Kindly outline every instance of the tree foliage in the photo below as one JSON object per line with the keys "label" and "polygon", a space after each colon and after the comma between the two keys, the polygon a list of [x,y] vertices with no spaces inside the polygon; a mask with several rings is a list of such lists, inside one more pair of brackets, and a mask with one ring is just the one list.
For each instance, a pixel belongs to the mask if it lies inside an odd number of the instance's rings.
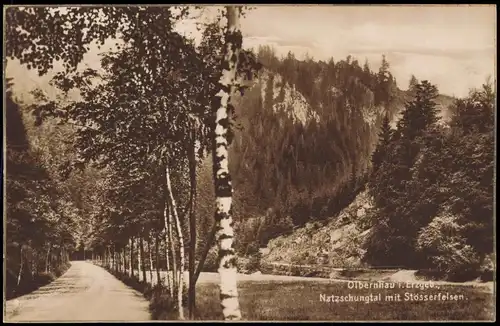
{"label": "tree foliage", "polygon": [[482,89],[471,91],[469,97],[457,100],[452,109],[454,113],[449,126],[437,124],[436,104],[437,88],[426,81],[414,85],[415,98],[407,104],[394,136],[387,146],[388,150],[370,182],[369,189],[376,205],[376,218],[372,223],[373,231],[367,245],[366,260],[372,264],[436,269],[451,278],[476,277],[487,258],[493,251],[493,189],[494,139],[493,132],[494,100],[495,96],[489,83],[484,84]]}
{"label": "tree foliage", "polygon": [[59,188],[57,182],[47,169],[54,166],[49,166],[39,150],[33,148],[27,133],[21,108],[16,102],[10,89],[12,85],[9,80],[7,91],[6,108],[6,173],[6,213],[8,217],[6,222],[7,246],[7,258],[6,262],[7,276],[7,298],[20,295],[43,283],[55,274],[58,276],[66,267],[70,255],[75,248],[76,240],[73,230],[78,220],[78,210],[72,201],[70,196]]}
{"label": "tree foliage", "polygon": [[[174,23],[188,14],[188,7],[182,7],[179,14],[175,14],[171,7],[80,7],[59,9],[41,8],[18,8],[8,11],[8,56],[18,59],[30,69],[35,67],[41,75],[54,68],[54,60],[62,62],[64,70],[55,74],[50,83],[65,93],[76,89],[80,98],[72,101],[45,98],[40,91],[36,92],[37,103],[30,108],[35,118],[35,124],[41,128],[55,119],[74,128],[72,151],[77,154],[64,164],[67,170],[75,172],[72,167],[88,168],[89,164],[106,175],[97,180],[93,194],[83,200],[83,204],[93,203],[97,208],[87,215],[90,227],[85,231],[83,244],[86,249],[92,249],[93,256],[102,258],[109,264],[117,265],[117,255],[124,255],[127,250],[134,256],[133,239],[152,241],[150,235],[164,238],[174,246],[165,242],[166,258],[170,255],[171,262],[185,258],[178,254],[185,251],[182,243],[195,243],[196,239],[184,242],[183,237],[188,229],[186,213],[193,198],[193,187],[189,188],[189,169],[192,178],[196,167],[187,163],[203,156],[211,148],[213,128],[211,103],[220,74],[220,56],[224,33],[217,21],[207,26],[204,32],[204,42],[197,48],[192,41],[173,31]],[[241,94],[259,66],[251,52],[241,51],[239,61],[237,88]],[[100,70],[79,67],[83,57],[95,43],[101,47],[108,39],[115,39],[116,47],[102,54]],[[176,202],[183,208],[179,215],[182,219],[176,223],[176,240],[165,233],[169,223],[165,218],[170,215],[178,217],[171,194],[175,192]],[[135,266],[143,268],[144,249],[141,245]],[[166,182],[170,177],[173,186],[167,189]],[[180,317],[182,303],[178,302]],[[168,166],[171,175],[165,175]],[[160,263],[157,255],[157,268]]]}

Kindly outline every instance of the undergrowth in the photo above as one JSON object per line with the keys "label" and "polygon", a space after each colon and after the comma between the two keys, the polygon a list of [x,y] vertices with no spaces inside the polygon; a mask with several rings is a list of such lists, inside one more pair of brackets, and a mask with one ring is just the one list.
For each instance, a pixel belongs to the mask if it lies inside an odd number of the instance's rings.
{"label": "undergrowth", "polygon": [[72,265],[68,262],[55,267],[52,271],[48,272],[39,272],[33,275],[23,277],[18,287],[17,284],[17,278],[12,278],[7,277],[6,283],[6,300],[14,299],[20,296],[28,294],[37,290],[41,287],[49,284],[65,273],[69,268]]}

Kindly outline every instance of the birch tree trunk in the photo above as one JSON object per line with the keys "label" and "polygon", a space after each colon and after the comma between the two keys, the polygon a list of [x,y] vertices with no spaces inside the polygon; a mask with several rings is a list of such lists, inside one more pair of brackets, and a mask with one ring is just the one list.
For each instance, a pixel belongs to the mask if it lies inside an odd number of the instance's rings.
{"label": "birch tree trunk", "polygon": [[49,246],[47,250],[46,258],[46,262],[45,271],[46,273],[50,272],[50,261],[49,263],[50,257],[51,245],[49,242]]}
{"label": "birch tree trunk", "polygon": [[121,258],[122,264],[122,268],[121,272],[125,274],[126,274],[127,269],[126,252],[126,247],[125,245],[122,249],[121,253],[122,259]]}
{"label": "birch tree trunk", "polygon": [[109,263],[109,268],[112,270],[114,267],[114,256],[110,246],[109,245],[107,251],[108,249]]}
{"label": "birch tree trunk", "polygon": [[147,282],[145,265],[144,260],[145,260],[144,245],[143,238],[141,235],[138,240],[139,242],[139,249],[140,259],[139,257],[140,270],[142,273],[142,281]]}
{"label": "birch tree trunk", "polygon": [[236,258],[233,243],[234,234],[232,214],[232,187],[228,164],[228,127],[230,122],[228,108],[235,83],[239,55],[242,44],[242,37],[239,27],[239,17],[241,9],[235,6],[226,6],[227,28],[225,37],[224,56],[221,64],[222,68],[222,74],[218,84],[219,90],[212,103],[215,114],[215,137],[213,155],[213,167],[216,202],[216,221],[219,225],[217,239],[219,250],[220,297],[223,315],[225,320],[241,320],[241,314],[238,297],[237,282]]}
{"label": "birch tree trunk", "polygon": [[119,252],[117,252],[115,243],[114,245],[113,243],[113,255],[114,267],[113,267],[115,272],[118,272],[119,268]]}
{"label": "birch tree trunk", "polygon": [[170,272],[170,268],[169,245],[172,252],[173,260],[173,268],[172,274],[175,269],[175,259],[174,248],[173,244],[171,240],[172,236],[170,225],[170,221],[168,205],[167,199],[165,199],[164,215],[165,229],[165,243],[166,269],[166,279],[167,287],[169,288],[170,296],[173,297],[173,293],[175,285],[173,277],[171,281]]}
{"label": "birch tree trunk", "polygon": [[135,243],[137,250],[138,248],[137,253],[138,253],[137,262],[138,272],[137,277],[140,283],[141,279],[141,259],[142,257],[140,247],[140,243],[139,238],[136,238],[136,243]]}
{"label": "birch tree trunk", "polygon": [[37,264],[38,257],[37,253],[35,250],[31,249],[32,254],[31,267],[31,272],[32,280],[34,280],[36,272],[37,274],[38,272],[38,262]]}
{"label": "birch tree trunk", "polygon": [[121,266],[120,267],[120,271],[121,273],[125,273],[126,271],[126,262],[125,247],[123,247],[120,252],[120,262]]}
{"label": "birch tree trunk", "polygon": [[133,236],[130,240],[130,277],[134,277],[134,249]]}
{"label": "birch tree trunk", "polygon": [[179,256],[180,261],[179,266],[179,279],[177,287],[177,295],[178,307],[179,319],[182,320],[184,319],[183,304],[183,288],[184,290],[183,282],[185,265],[184,246],[184,242],[183,237],[182,230],[179,217],[177,211],[176,203],[173,196],[170,178],[170,174],[168,164],[166,164],[166,170],[165,168],[167,187],[167,194],[169,198],[169,204],[170,210],[173,216],[175,223],[176,228],[176,232],[178,236],[179,246]]}
{"label": "birch tree trunk", "polygon": [[23,255],[23,245],[21,245],[20,248],[20,267],[17,280],[17,287],[19,287],[22,276],[24,264],[23,265],[24,260]]}
{"label": "birch tree trunk", "polygon": [[155,258],[156,264],[156,268],[157,284],[159,285],[161,284],[160,263],[159,246],[159,242],[158,235],[155,235],[155,248],[156,252],[155,253],[156,257]]}
{"label": "birch tree trunk", "polygon": [[119,273],[121,273],[122,261],[121,248],[119,248],[116,252],[117,265],[116,270]]}
{"label": "birch tree trunk", "polygon": [[148,237],[147,242],[147,249],[149,256],[149,268],[150,282],[152,286],[154,286],[153,277],[153,265],[152,250],[152,246],[151,241],[152,243],[152,238],[151,233]]}
{"label": "birch tree trunk", "polygon": [[194,319],[194,313],[196,294],[195,267],[196,241],[197,239],[196,230],[196,217],[194,209],[196,200],[196,170],[198,145],[199,143],[196,138],[196,131],[198,126],[194,124],[192,132],[192,146],[189,158],[190,188],[190,201],[189,228],[190,232],[189,265],[189,278],[188,301],[188,310],[190,319]]}
{"label": "birch tree trunk", "polygon": [[194,279],[195,284],[202,270],[207,257],[209,251],[214,241],[217,229],[217,223],[214,223],[210,232],[206,243],[196,270],[195,272]]}
{"label": "birch tree trunk", "polygon": [[123,272],[126,276],[128,273],[128,266],[129,268],[128,256],[127,245],[125,245],[123,251]]}

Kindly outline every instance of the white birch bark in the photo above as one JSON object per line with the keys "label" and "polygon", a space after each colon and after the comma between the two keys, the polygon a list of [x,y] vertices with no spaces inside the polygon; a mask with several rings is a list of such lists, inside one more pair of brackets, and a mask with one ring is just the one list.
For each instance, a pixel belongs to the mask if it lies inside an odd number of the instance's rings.
{"label": "white birch bark", "polygon": [[159,244],[159,240],[157,235],[155,235],[155,256],[156,266],[155,264],[156,270],[156,274],[157,280],[156,284],[159,285],[160,285],[161,280],[160,267],[160,263]]}
{"label": "white birch bark", "polygon": [[130,257],[129,265],[130,267],[130,277],[133,277],[134,275],[133,269],[134,267],[133,263],[134,251],[134,247],[133,238],[131,238],[130,241],[130,253],[129,251]]}
{"label": "white birch bark", "polygon": [[140,282],[143,281],[141,277],[143,270],[143,259],[142,255],[143,253],[141,249],[141,240],[139,236],[136,240],[136,247],[138,248],[137,253],[138,251],[138,279]]}
{"label": "white birch bark", "polygon": [[146,260],[144,248],[144,240],[142,236],[140,236],[138,241],[139,241],[140,262],[140,273],[142,276],[142,280],[143,282],[147,282],[147,277],[145,260]]}
{"label": "white birch bark", "polygon": [[173,285],[171,281],[170,274],[170,270],[169,247],[170,243],[171,235],[170,221],[168,213],[168,208],[167,203],[165,198],[164,214],[165,232],[165,245],[166,267],[166,281],[170,294],[171,297],[173,297]]}
{"label": "white birch bark", "polygon": [[196,223],[195,206],[197,194],[196,193],[196,169],[198,158],[198,154],[201,144],[196,135],[199,128],[199,124],[195,122],[193,126],[192,135],[194,141],[193,143],[192,156],[190,156],[189,168],[190,172],[190,206],[189,223],[190,237],[189,264],[188,268],[189,272],[188,305],[189,318],[194,319],[194,312],[196,297],[195,265],[196,243],[197,236],[196,227]]}
{"label": "white birch bark", "polygon": [[21,279],[23,272],[23,268],[24,266],[23,261],[24,263],[23,252],[23,247],[21,244],[20,253],[20,267],[17,280],[17,286],[19,287]]}
{"label": "white birch bark", "polygon": [[213,162],[216,204],[216,221],[219,225],[217,237],[219,252],[220,298],[224,320],[240,320],[242,316],[238,299],[237,282],[236,258],[233,243],[234,234],[232,212],[232,188],[228,162],[228,140],[227,136],[229,123],[228,107],[236,78],[236,74],[241,43],[241,33],[239,27],[240,8],[233,6],[226,6],[227,22],[226,40],[224,48],[224,57],[222,63],[222,74],[218,84],[219,90],[212,103],[215,111],[215,136],[213,156]]}
{"label": "white birch bark", "polygon": [[122,250],[122,273],[127,274],[128,270],[127,261],[127,248],[126,243]]}
{"label": "white birch bark", "polygon": [[177,295],[179,319],[184,320],[183,301],[182,299],[183,295],[183,291],[184,287],[183,284],[185,258],[184,249],[184,242],[180,220],[178,214],[175,200],[173,196],[170,178],[170,174],[169,169],[167,164],[165,169],[166,177],[167,189],[171,211],[174,219],[176,230],[178,236],[180,261],[179,266],[179,279],[177,289]]}
{"label": "white birch bark", "polygon": [[151,242],[153,241],[152,238],[151,234],[150,234],[147,240],[147,248],[149,255],[149,266],[150,282],[152,286],[154,286],[153,277],[153,264],[152,251],[152,247],[153,247]]}

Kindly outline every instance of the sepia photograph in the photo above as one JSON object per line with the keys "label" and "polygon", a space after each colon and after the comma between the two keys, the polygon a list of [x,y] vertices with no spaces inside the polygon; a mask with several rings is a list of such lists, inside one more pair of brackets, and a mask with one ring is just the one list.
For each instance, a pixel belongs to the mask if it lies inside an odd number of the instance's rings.
{"label": "sepia photograph", "polygon": [[3,196],[3,322],[27,322],[308,321],[327,322],[496,321],[495,145],[496,117],[496,5],[259,5],[255,4],[187,5],[12,5],[4,7],[2,190]]}

